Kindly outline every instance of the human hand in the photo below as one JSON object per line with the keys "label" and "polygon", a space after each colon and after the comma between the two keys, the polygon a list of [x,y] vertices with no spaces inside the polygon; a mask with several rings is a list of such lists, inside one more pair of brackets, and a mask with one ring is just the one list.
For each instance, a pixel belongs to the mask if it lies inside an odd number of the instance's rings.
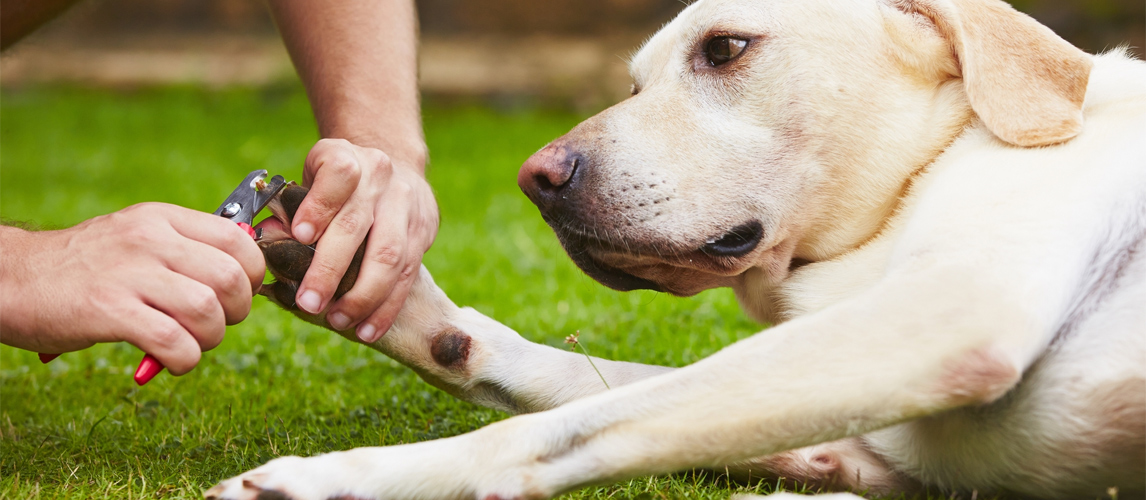
{"label": "human hand", "polygon": [[261,284],[264,274],[263,255],[251,237],[233,222],[217,216],[168,204],[143,203],[57,231],[31,232],[9,227],[1,228],[0,301],[4,313],[0,320],[3,343],[43,353],[60,353],[87,348],[96,343],[126,341],[158,359],[174,376],[186,373],[198,363],[202,351],[212,349],[222,341],[226,325],[238,323],[249,314],[253,293]]}
{"label": "human hand", "polygon": [[[322,139],[312,148],[305,162],[303,184],[310,189],[290,224],[291,236],[305,244],[317,243],[315,255],[296,296],[297,307],[315,315],[326,309],[326,318],[333,328],[340,331],[355,327],[358,338],[364,342],[373,342],[387,331],[401,308],[420,267],[422,257],[435,238],[438,227],[438,209],[430,187],[421,173],[422,166],[395,162],[379,149],[360,147],[342,139]],[[351,290],[330,305],[334,293],[364,238],[366,249],[356,283]]]}

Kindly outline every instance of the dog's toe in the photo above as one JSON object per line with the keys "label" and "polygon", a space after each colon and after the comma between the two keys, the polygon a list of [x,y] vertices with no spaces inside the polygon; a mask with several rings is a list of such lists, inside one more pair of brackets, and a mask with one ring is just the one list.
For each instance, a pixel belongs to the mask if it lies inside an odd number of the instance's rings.
{"label": "dog's toe", "polygon": [[265,475],[259,474],[251,474],[245,476],[229,479],[217,485],[204,493],[205,500],[298,500],[294,496],[277,489],[261,488],[260,483],[265,479]]}

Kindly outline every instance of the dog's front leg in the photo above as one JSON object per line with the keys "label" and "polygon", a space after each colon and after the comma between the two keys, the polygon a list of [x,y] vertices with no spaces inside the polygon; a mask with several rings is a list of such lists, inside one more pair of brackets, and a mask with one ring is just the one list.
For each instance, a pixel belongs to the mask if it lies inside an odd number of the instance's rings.
{"label": "dog's front leg", "polygon": [[[424,266],[393,326],[381,339],[369,345],[412,368],[426,381],[455,396],[474,403],[514,413],[527,413],[551,409],[567,402],[669,371],[670,368],[594,358],[591,365],[584,355],[530,342],[511,329],[471,308],[458,308],[434,283]],[[353,332],[343,334],[353,340]]]}
{"label": "dog's front leg", "polygon": [[[891,278],[860,296],[740,342],[694,365],[565,404],[551,411],[509,419],[464,436],[402,447],[361,449],[306,459],[323,469],[356,471],[335,481],[306,472],[304,465],[285,469],[278,460],[221,486],[221,491],[245,491],[262,486],[298,492],[319,483],[327,497],[347,493],[363,498],[541,498],[588,484],[691,467],[718,467],[740,460],[858,434],[947,409],[994,400],[1013,386],[1041,343],[1040,326],[1004,286],[970,280],[965,269],[946,269]],[[296,495],[298,499],[326,497]]]}

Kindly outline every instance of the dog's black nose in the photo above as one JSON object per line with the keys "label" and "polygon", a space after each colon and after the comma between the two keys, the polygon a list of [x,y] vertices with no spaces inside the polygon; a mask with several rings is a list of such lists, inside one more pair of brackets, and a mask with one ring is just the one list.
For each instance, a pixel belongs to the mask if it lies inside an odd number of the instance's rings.
{"label": "dog's black nose", "polygon": [[565,199],[577,175],[585,166],[584,156],[565,145],[560,140],[548,145],[534,154],[524,163],[519,172],[518,182],[521,189],[544,213],[557,207]]}

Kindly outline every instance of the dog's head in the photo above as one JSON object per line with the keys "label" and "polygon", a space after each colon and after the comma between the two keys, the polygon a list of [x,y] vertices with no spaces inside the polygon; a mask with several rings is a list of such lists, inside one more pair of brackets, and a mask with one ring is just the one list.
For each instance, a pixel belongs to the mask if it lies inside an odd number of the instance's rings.
{"label": "dog's head", "polygon": [[520,170],[518,183],[556,232],[569,255],[585,272],[607,286],[622,290],[649,288],[686,296],[716,286],[730,286],[749,269],[761,270],[770,282],[783,279],[793,259],[820,260],[848,251],[872,236],[891,212],[910,175],[932,160],[977,115],[999,139],[1018,146],[1046,145],[1069,139],[1081,128],[1081,105],[1090,64],[1089,57],[999,0],[703,0],[692,5],[648,41],[631,62],[632,97],[596,115],[533,155]]}

